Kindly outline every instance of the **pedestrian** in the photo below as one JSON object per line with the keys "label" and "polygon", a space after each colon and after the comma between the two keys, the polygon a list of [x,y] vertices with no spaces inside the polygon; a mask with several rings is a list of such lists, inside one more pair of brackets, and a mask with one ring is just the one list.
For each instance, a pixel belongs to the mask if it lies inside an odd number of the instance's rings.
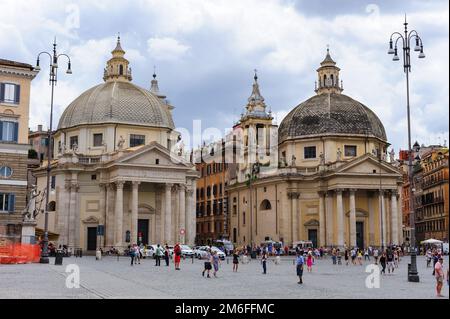
{"label": "pedestrian", "polygon": [[379,260],[380,263],[382,267],[381,274],[385,274],[386,264],[386,254],[383,252]]}
{"label": "pedestrian", "polygon": [[129,247],[128,245],[128,253],[131,259],[131,266],[133,266],[135,257],[135,252],[133,248],[134,247],[130,245]]}
{"label": "pedestrian", "polygon": [[426,253],[427,268],[429,268],[431,266],[432,254],[430,249],[428,249]]}
{"label": "pedestrian", "polygon": [[364,258],[365,260],[369,260],[370,262],[369,249],[366,248],[364,252]]}
{"label": "pedestrian", "polygon": [[440,256],[438,260],[436,263],[434,268],[435,268],[436,288],[437,297],[444,297],[441,293],[442,288],[444,280],[443,260],[442,256],[441,258]]}
{"label": "pedestrian", "polygon": [[308,251],[307,260],[307,268],[308,272],[312,272],[312,267],[314,259],[311,250],[309,253]]}
{"label": "pedestrian", "polygon": [[214,277],[218,278],[217,277],[217,273],[219,270],[219,257],[217,251],[214,251],[212,254],[212,261],[214,270],[213,273]]}
{"label": "pedestrian", "polygon": [[354,265],[356,265],[356,252],[355,248],[352,248],[350,252],[352,261],[353,266]]}
{"label": "pedestrian", "polygon": [[439,257],[437,251],[435,251],[433,255],[433,271],[432,275],[434,276],[435,274],[435,266],[439,259]]}
{"label": "pedestrian", "polygon": [[299,254],[297,254],[296,261],[296,268],[297,276],[299,277],[299,281],[298,284],[303,284],[302,278],[303,274],[303,271],[304,259],[303,255]]}
{"label": "pedestrian", "polygon": [[166,266],[169,266],[170,255],[170,251],[168,246],[167,243],[166,243],[164,251],[164,257],[166,264]]}
{"label": "pedestrian", "polygon": [[359,265],[363,265],[362,258],[362,253],[361,249],[358,249],[357,256],[357,258]]}
{"label": "pedestrian", "polygon": [[157,244],[157,247],[155,253],[155,257],[156,261],[155,266],[160,266],[161,262],[161,258],[163,255],[162,247],[160,247],[160,244]]}
{"label": "pedestrian", "polygon": [[340,249],[337,249],[336,254],[337,252],[337,259],[338,265],[342,265],[341,258],[342,260],[342,255]]}
{"label": "pedestrian", "polygon": [[180,270],[181,251],[181,249],[179,243],[177,243],[174,247],[174,260],[175,270]]}
{"label": "pedestrian", "polygon": [[133,246],[135,253],[135,265],[137,260],[138,264],[140,264],[140,249],[138,245],[136,244],[134,244],[134,248]]}
{"label": "pedestrian", "polygon": [[346,266],[348,266],[349,262],[349,253],[348,249],[345,249],[344,255],[344,259],[346,263]]}
{"label": "pedestrian", "polygon": [[239,252],[236,248],[236,250],[234,250],[233,255],[233,272],[237,272],[239,263]]}
{"label": "pedestrian", "polygon": [[207,274],[207,278],[210,278],[210,271],[212,268],[212,258],[211,251],[208,247],[206,256],[206,260],[204,263],[204,269],[202,272],[202,276],[204,277],[206,271]]}
{"label": "pedestrian", "polygon": [[336,251],[334,247],[332,250],[332,261],[333,265],[336,265],[337,258],[336,257]]}
{"label": "pedestrian", "polygon": [[378,249],[374,249],[373,254],[374,259],[375,261],[375,265],[378,265],[379,252]]}
{"label": "pedestrian", "polygon": [[266,274],[267,272],[267,254],[265,250],[263,250],[261,257],[261,262],[263,269],[263,274]]}
{"label": "pedestrian", "polygon": [[394,264],[395,268],[398,268],[399,264],[399,254],[397,250],[394,250]]}
{"label": "pedestrian", "polygon": [[394,272],[394,255],[391,249],[388,249],[387,252],[386,257],[387,263],[388,273]]}

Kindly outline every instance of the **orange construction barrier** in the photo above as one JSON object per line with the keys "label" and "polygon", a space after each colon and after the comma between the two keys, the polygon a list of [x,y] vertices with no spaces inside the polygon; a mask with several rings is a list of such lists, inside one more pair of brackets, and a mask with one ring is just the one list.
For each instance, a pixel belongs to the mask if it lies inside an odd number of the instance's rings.
{"label": "orange construction barrier", "polygon": [[14,243],[12,244],[0,245],[0,264],[16,264],[35,263],[39,262],[40,256],[40,246],[37,244],[28,244]]}

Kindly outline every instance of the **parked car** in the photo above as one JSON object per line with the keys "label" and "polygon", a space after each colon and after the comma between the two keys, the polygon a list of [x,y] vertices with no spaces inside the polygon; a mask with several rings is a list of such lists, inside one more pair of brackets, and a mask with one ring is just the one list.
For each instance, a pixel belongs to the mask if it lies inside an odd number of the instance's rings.
{"label": "parked car", "polygon": [[206,246],[198,246],[196,247],[195,247],[193,251],[194,251],[194,256],[199,259],[203,259],[207,258],[208,254],[208,247]]}
{"label": "parked car", "polygon": [[194,251],[187,245],[180,245],[181,251],[181,255],[184,257],[193,257],[194,255]]}
{"label": "parked car", "polygon": [[226,256],[224,252],[217,247],[215,246],[211,246],[211,251],[216,251],[218,255],[221,260],[224,260]]}
{"label": "parked car", "polygon": [[223,251],[226,255],[230,255],[234,249],[234,246],[231,241],[223,239],[221,240],[216,240],[214,241],[214,245]]}

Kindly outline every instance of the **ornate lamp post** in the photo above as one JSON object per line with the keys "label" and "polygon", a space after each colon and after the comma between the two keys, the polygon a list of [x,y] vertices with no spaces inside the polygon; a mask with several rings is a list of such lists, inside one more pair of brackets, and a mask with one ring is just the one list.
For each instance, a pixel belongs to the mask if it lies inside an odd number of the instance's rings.
{"label": "ornate lamp post", "polygon": [[394,54],[393,61],[399,61],[400,59],[398,55],[398,48],[397,46],[400,39],[403,51],[403,66],[406,77],[407,101],[407,112],[408,134],[408,167],[409,189],[409,201],[410,219],[412,223],[411,232],[411,243],[412,247],[411,256],[411,263],[408,272],[408,281],[415,282],[419,282],[419,278],[417,270],[416,257],[415,221],[414,210],[413,187],[413,173],[412,160],[411,137],[410,112],[409,93],[409,74],[411,71],[410,53],[411,49],[411,40],[415,41],[414,51],[419,52],[418,58],[425,58],[422,40],[416,30],[408,31],[407,26],[406,16],[405,14],[404,31],[404,36],[399,32],[392,33],[390,37],[388,54]]}
{"label": "ornate lamp post", "polygon": [[40,263],[49,263],[48,254],[48,211],[50,190],[51,168],[52,153],[51,152],[52,147],[53,147],[51,139],[52,130],[53,112],[54,88],[57,82],[58,59],[62,56],[66,57],[68,60],[68,67],[66,71],[67,74],[72,74],[70,57],[66,54],[57,54],[56,47],[56,37],[53,44],[53,52],[51,53],[44,51],[39,53],[37,57],[37,61],[36,65],[35,70],[40,70],[40,57],[43,53],[49,56],[50,60],[49,84],[51,85],[51,94],[50,117],[49,127],[47,136],[48,140],[47,157],[47,179],[45,195],[46,195],[45,202],[44,214],[45,218],[44,225],[44,236],[43,245],[41,253]]}

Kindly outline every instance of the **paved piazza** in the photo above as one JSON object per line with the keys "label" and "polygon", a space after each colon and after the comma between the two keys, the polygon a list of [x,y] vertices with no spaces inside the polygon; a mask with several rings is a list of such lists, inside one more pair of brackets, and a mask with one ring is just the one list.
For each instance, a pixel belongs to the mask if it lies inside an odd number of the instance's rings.
{"label": "paved piazza", "polygon": [[[53,257],[50,265],[33,264],[21,265],[0,265],[0,298],[181,298],[354,298],[410,298],[435,299],[435,283],[431,268],[426,268],[424,257],[418,257],[418,266],[421,283],[409,283],[406,279],[406,270],[409,257],[404,257],[393,275],[382,276],[380,289],[369,289],[365,287],[365,266],[368,262],[361,266],[333,266],[330,259],[319,260],[313,268],[313,273],[304,273],[304,286],[298,285],[292,257],[285,257],[279,265],[269,262],[267,275],[262,274],[262,267],[258,261],[253,260],[248,264],[240,264],[238,273],[232,273],[232,263],[222,262],[219,277],[208,279],[201,276],[204,261],[194,260],[194,264],[189,260],[182,261],[181,271],[175,271],[172,264],[168,266],[155,267],[152,259],[142,260],[140,265],[130,266],[130,259],[125,257],[104,257],[100,262],[91,256],[64,258],[64,266],[55,266]],[[80,288],[66,289],[66,266],[72,263],[80,267]],[[442,292],[448,299],[449,289],[446,283]],[[447,255],[444,262],[446,270],[449,263]]]}

